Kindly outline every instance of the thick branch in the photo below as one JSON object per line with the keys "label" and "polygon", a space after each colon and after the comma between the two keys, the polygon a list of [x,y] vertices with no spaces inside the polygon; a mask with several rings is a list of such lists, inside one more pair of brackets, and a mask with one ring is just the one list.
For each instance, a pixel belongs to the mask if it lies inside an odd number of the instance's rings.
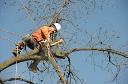
{"label": "thick branch", "polygon": [[[70,55],[68,54],[74,53],[72,52],[85,51],[96,51],[105,52],[109,52],[123,57],[128,58],[128,54],[127,53],[118,51],[113,49],[105,48],[75,48],[73,49],[72,49],[68,51],[62,52],[64,51],[57,51],[60,53],[56,53],[54,56],[58,58],[64,58],[68,56]],[[39,60],[43,59],[42,60],[47,58],[43,58],[40,56],[35,55],[39,52],[38,49],[36,49],[32,51],[27,53],[24,55],[19,56],[18,61],[17,59],[17,63],[18,63],[30,60],[34,60],[39,59]],[[0,72],[12,65],[16,63],[16,58],[14,57],[11,58],[2,63],[0,63]]]}
{"label": "thick branch", "polygon": [[[18,63],[30,60],[43,60],[48,59],[44,56],[40,56],[36,55],[40,52],[39,51],[38,49],[34,49],[36,50],[32,50],[31,52],[28,52],[23,55],[19,55],[18,58],[18,59],[15,57],[10,58],[2,63],[0,63],[0,72],[12,65],[16,63],[17,60],[17,64]],[[63,43],[63,40],[61,39],[53,43],[51,43],[51,46],[53,46]],[[58,58],[63,58],[58,56],[59,55],[53,55]]]}
{"label": "thick branch", "polygon": [[0,63],[0,72],[12,65],[16,63],[17,60],[17,64],[18,63],[30,60],[43,59],[45,58],[41,58],[44,56],[37,56],[36,54],[39,52],[38,49],[36,49],[23,55],[18,56],[18,58],[14,57],[11,58],[7,60],[2,63]]}
{"label": "thick branch", "polygon": [[[51,48],[47,47],[48,49],[48,59],[51,63],[56,71],[57,74],[60,79],[62,84],[67,84],[65,78],[64,80],[64,76],[62,72],[57,63],[53,57],[50,51],[50,49]],[[48,44],[46,45],[48,46]]]}

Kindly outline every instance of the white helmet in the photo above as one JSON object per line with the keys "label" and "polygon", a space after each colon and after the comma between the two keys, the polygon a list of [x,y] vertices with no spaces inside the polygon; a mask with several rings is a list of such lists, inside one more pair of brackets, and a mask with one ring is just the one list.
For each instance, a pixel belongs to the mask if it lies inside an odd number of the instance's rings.
{"label": "white helmet", "polygon": [[59,31],[61,29],[61,25],[58,23],[54,23],[55,26],[57,31]]}

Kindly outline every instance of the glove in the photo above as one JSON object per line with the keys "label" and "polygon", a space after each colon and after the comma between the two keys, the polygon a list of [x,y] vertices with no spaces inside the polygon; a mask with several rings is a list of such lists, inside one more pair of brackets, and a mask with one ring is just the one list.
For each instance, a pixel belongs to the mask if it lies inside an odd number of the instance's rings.
{"label": "glove", "polygon": [[40,42],[46,43],[47,41],[48,40],[44,40]]}

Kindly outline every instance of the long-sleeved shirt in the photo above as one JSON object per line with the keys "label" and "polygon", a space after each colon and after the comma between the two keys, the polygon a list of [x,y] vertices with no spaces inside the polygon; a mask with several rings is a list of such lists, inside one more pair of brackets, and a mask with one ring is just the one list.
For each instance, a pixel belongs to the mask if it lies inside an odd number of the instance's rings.
{"label": "long-sleeved shirt", "polygon": [[52,27],[44,26],[42,27],[41,27],[31,34],[31,36],[34,40],[38,42],[48,40],[50,38],[50,34],[54,31],[56,30]]}

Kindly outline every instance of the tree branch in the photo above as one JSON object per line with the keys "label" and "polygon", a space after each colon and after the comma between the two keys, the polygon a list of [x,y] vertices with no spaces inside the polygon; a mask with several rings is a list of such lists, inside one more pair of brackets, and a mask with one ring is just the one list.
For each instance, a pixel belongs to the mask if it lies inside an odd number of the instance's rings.
{"label": "tree branch", "polygon": [[53,67],[61,81],[62,84],[67,84],[67,83],[61,70],[59,67],[59,66],[53,57],[52,52],[51,54],[50,50],[49,46],[48,48],[49,44],[47,44],[48,54],[48,60],[50,61],[53,66]]}
{"label": "tree branch", "polygon": [[[123,57],[128,58],[128,54],[127,53],[118,51],[113,49],[107,48],[76,48],[66,51],[56,51],[58,52],[54,54],[54,58],[55,57],[63,59],[66,57],[68,57],[71,53],[81,51],[94,51],[105,52],[109,52]],[[32,50],[32,51],[20,56],[19,57],[17,61],[17,63],[18,63],[30,60],[43,60],[48,59],[44,56],[38,56],[37,53],[39,52],[38,49],[34,49],[36,50]],[[16,57],[13,57],[9,59],[2,63],[0,63],[0,72],[12,65],[16,63]]]}
{"label": "tree branch", "polygon": [[49,25],[58,21],[59,18],[60,20],[59,14],[60,16],[60,14],[69,3],[70,0],[64,0],[64,1],[61,6],[60,6],[58,11],[56,12],[55,10],[55,14],[54,12],[53,17],[48,25]]}
{"label": "tree branch", "polygon": [[45,56],[39,56],[35,55],[40,51],[37,49],[34,50],[32,50],[32,51],[27,53],[23,55],[18,56],[18,59],[15,57],[10,58],[2,63],[0,63],[0,72],[12,65],[16,63],[17,60],[17,64],[18,63],[30,60],[43,59],[45,58],[41,58]]}
{"label": "tree branch", "polygon": [[6,83],[4,82],[11,81],[17,80],[22,81],[30,84],[34,84],[34,83],[28,80],[21,78],[10,78],[5,80],[1,79],[1,83],[4,84]]}
{"label": "tree branch", "polygon": [[[7,60],[1,63],[0,64],[0,72],[12,65],[14,65],[16,62],[17,60],[17,64],[18,63],[30,60],[45,60],[48,58],[44,56],[40,56],[38,55],[39,51],[40,50],[36,49],[34,50],[33,50],[22,55],[20,55],[19,54],[18,59],[15,57],[10,58]],[[56,41],[52,43],[51,42],[51,46],[53,46],[63,43],[63,40],[61,39]],[[57,56],[59,55],[54,54],[54,57],[60,58],[64,59],[63,58],[62,56]]]}
{"label": "tree branch", "polygon": [[123,57],[128,58],[128,53],[123,52],[109,48],[75,48],[73,49],[72,49],[67,52],[67,56],[72,53],[74,52],[83,51],[94,51],[107,52],[115,54]]}

